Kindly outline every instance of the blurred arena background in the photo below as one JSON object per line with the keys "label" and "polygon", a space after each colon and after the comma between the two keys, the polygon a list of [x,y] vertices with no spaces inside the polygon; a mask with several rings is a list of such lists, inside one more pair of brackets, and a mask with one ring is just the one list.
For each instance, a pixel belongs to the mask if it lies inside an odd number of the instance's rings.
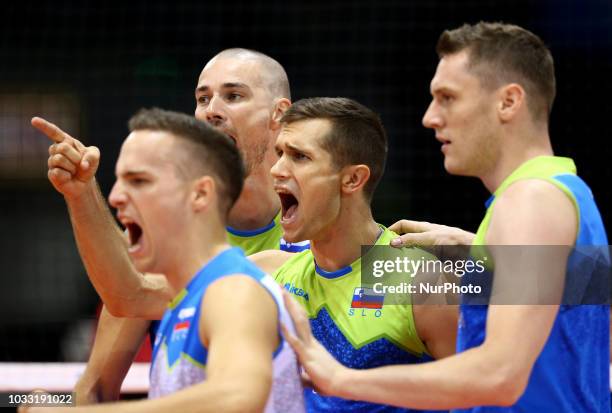
{"label": "blurred arena background", "polygon": [[127,133],[126,120],[140,107],[157,106],[193,114],[195,83],[204,63],[221,49],[237,46],[256,49],[275,57],[288,71],[294,100],[315,96],[349,96],[380,112],[390,138],[390,154],[386,174],[375,198],[374,209],[379,222],[389,225],[400,217],[432,221],[476,230],[488,196],[478,180],[449,176],[444,172],[440,150],[432,132],[423,128],[420,120],[429,102],[429,82],[436,68],[435,42],[443,29],[481,20],[499,20],[519,24],[539,34],[551,48],[556,64],[558,90],[551,123],[551,137],[557,154],[575,158],[580,174],[591,186],[609,229],[612,217],[610,120],[612,116],[612,4],[609,0],[459,1],[414,0],[410,1],[330,0],[321,3],[274,1],[261,2],[195,1],[172,4],[152,0],[126,2],[122,4],[56,1],[43,3],[13,2],[3,5],[0,32],[0,266],[0,361],[81,361],[87,358],[97,298],[85,275],[75,246],[64,202],[46,180],[47,140],[29,126],[32,115],[43,115],[77,137],[102,149],[102,164],[97,177],[106,195],[113,184],[113,169],[120,145]]}

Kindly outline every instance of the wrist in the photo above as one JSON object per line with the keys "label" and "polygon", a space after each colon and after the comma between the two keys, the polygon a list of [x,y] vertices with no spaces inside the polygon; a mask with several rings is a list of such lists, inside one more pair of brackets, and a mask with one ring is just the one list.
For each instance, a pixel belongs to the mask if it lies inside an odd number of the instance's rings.
{"label": "wrist", "polygon": [[94,215],[99,215],[100,211],[105,208],[106,202],[103,195],[102,195],[95,179],[93,179],[87,183],[83,189],[77,193],[73,193],[69,195],[64,194],[64,198],[68,208],[71,217],[78,217]]}
{"label": "wrist", "polygon": [[79,203],[86,202],[90,199],[95,199],[99,191],[97,183],[94,177],[88,181],[83,183],[82,189],[78,191],[71,192],[63,194],[65,199],[67,203]]}
{"label": "wrist", "polygon": [[351,388],[350,383],[352,375],[356,373],[357,371],[346,367],[339,364],[339,365],[336,371],[331,377],[329,385],[328,394],[339,397],[347,399],[355,399],[355,396],[351,392]]}
{"label": "wrist", "polygon": [[463,246],[461,245],[467,246],[471,245],[475,236],[476,235],[472,233],[458,228],[456,228],[452,233],[450,237],[451,242],[452,243],[448,245],[452,245]]}
{"label": "wrist", "polygon": [[475,234],[467,231],[461,231],[463,232],[462,237],[462,245],[472,245],[473,241],[475,237]]}

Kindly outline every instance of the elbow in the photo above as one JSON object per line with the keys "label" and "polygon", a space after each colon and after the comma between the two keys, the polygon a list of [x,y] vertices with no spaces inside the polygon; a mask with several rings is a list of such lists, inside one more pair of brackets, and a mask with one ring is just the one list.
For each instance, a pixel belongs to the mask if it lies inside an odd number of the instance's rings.
{"label": "elbow", "polygon": [[134,310],[133,306],[130,305],[123,300],[103,300],[108,312],[113,316],[119,318],[134,318],[138,317],[137,313]]}
{"label": "elbow", "polygon": [[528,381],[530,372],[516,371],[517,369],[512,366],[498,368],[493,374],[489,382],[491,386],[485,393],[485,404],[490,405],[508,407],[516,404],[525,391]]}
{"label": "elbow", "polygon": [[259,400],[255,400],[244,393],[239,395],[235,395],[228,400],[228,404],[224,407],[224,412],[229,413],[241,413],[260,412],[264,411],[267,400],[264,400],[262,404]]}
{"label": "elbow", "polygon": [[[104,303],[108,311],[112,316],[120,318],[135,318],[156,319],[161,318],[165,310],[167,302],[173,297],[167,300],[157,299],[160,296],[141,287],[137,292],[128,295],[108,294],[101,296]],[[162,298],[167,298],[165,294]]]}
{"label": "elbow", "polygon": [[264,411],[267,402],[271,391],[272,383],[272,377],[259,378],[256,382],[248,383],[229,383],[225,388],[224,408],[223,411],[227,413],[252,413]]}

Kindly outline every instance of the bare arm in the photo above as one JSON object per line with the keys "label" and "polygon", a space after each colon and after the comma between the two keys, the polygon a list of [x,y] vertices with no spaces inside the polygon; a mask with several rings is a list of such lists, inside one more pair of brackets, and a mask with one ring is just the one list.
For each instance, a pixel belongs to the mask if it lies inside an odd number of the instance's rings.
{"label": "bare arm", "polygon": [[458,317],[458,306],[449,304],[426,304],[424,305],[413,306],[413,310],[416,327],[419,336],[426,346],[430,354],[436,359],[443,358],[455,354],[456,350],[457,323]]}
{"label": "bare arm", "polygon": [[[276,305],[270,295],[259,286],[252,278],[245,276],[234,276],[221,279],[210,286],[202,303],[202,313],[207,315],[200,319],[200,338],[209,350],[206,368],[207,377],[205,381],[159,399],[120,403],[72,408],[66,412],[82,413],[107,411],[111,409],[115,413],[141,412],[162,413],[173,411],[185,413],[198,412],[202,413],[223,411],[228,413],[259,412],[263,411],[270,391],[272,380],[272,355],[279,342]],[[44,408],[41,412],[52,413],[56,409]],[[33,412],[39,410],[29,409]]]}
{"label": "bare arm", "polygon": [[[417,293],[411,295],[413,317],[418,336],[425,345],[430,355],[437,359],[449,356],[456,353],[456,341],[458,324],[458,297],[451,292],[443,293],[424,293],[417,287]],[[424,270],[414,275],[413,284],[417,286],[424,285],[444,287],[445,282],[457,282],[457,277],[446,273],[428,272]],[[430,257],[435,260],[435,257]]]}
{"label": "bare arm", "polygon": [[[367,370],[350,370],[329,359],[329,355],[312,337],[308,324],[303,322],[305,316],[297,304],[288,307],[295,314],[299,338],[288,335],[287,339],[294,347],[301,362],[315,384],[325,393],[341,397],[415,408],[441,409],[488,405],[510,405],[515,403],[524,391],[534,364],[548,338],[558,310],[558,305],[490,305],[486,328],[486,338],[483,344],[453,356],[429,363],[417,365],[390,366]],[[487,238],[487,245],[573,245],[577,231],[576,213],[570,200],[559,190],[550,184],[542,181],[520,181],[509,188],[497,202]],[[495,258],[496,277],[505,277],[518,272],[534,274],[533,261],[505,262],[508,258],[503,254]],[[548,276],[551,282],[564,279],[566,257],[558,257],[556,266],[548,262]]]}
{"label": "bare arm", "polygon": [[421,221],[405,220],[400,220],[389,227],[390,230],[395,232],[401,236],[392,240],[391,245],[395,247],[408,246],[420,246],[424,247],[437,246],[470,245],[476,234],[458,228]]}
{"label": "bare arm", "polygon": [[141,317],[152,319],[159,318],[164,312],[166,303],[172,298],[172,292],[164,277],[145,277],[135,269],[128,255],[126,241],[110,212],[94,178],[99,162],[100,153],[96,147],[87,147],[54,125],[40,118],[33,118],[31,124],[55,142],[49,147],[48,177],[57,191],[64,195],[68,208],[78,248],[91,282],[111,313],[117,316]]}
{"label": "bare arm", "polygon": [[252,261],[256,265],[266,273],[271,274],[275,271],[281,266],[290,258],[295,254],[284,251],[276,250],[266,250],[248,256],[248,259]]}
{"label": "bare arm", "polygon": [[85,371],[77,383],[75,389],[77,405],[111,401],[119,399],[121,385],[146,334],[150,325],[149,320],[120,318],[112,316],[104,307],[100,317],[92,352]]}

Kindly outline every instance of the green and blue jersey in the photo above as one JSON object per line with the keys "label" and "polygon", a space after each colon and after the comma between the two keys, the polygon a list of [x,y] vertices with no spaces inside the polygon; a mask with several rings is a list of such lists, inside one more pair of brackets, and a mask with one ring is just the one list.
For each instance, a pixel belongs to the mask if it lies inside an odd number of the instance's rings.
{"label": "green and blue jersey", "polygon": [[[533,368],[525,392],[515,405],[508,407],[478,407],[456,411],[473,413],[492,412],[608,412],[610,407],[609,372],[610,359],[609,346],[610,307],[606,305],[561,305],[549,337]],[[592,278],[592,267],[584,263],[593,259],[603,260],[609,266],[608,241],[603,223],[589,187],[576,174],[576,169],[571,159],[558,157],[540,156],[527,161],[507,177],[486,203],[487,211],[473,242],[475,247],[484,245],[490,221],[495,209],[495,201],[514,182],[525,179],[539,179],[549,182],[565,193],[575,206],[578,219],[578,230],[575,247],[594,246],[592,250],[599,257],[584,257],[575,249],[569,257],[567,267],[567,280]],[[488,305],[472,305],[463,303],[460,307],[460,320],[458,334],[458,351],[464,351],[482,344],[486,335]]]}

